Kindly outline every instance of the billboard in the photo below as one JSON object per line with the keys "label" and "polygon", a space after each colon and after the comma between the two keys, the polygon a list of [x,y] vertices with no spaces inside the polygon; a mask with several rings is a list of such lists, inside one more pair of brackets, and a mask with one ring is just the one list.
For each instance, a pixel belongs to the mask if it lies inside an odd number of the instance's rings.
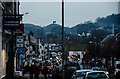
{"label": "billboard", "polygon": [[19,28],[14,30],[14,33],[24,33],[24,24],[20,24],[20,27]]}
{"label": "billboard", "polygon": [[69,51],[69,55],[68,58],[70,62],[80,62],[81,64],[83,56],[83,51]]}

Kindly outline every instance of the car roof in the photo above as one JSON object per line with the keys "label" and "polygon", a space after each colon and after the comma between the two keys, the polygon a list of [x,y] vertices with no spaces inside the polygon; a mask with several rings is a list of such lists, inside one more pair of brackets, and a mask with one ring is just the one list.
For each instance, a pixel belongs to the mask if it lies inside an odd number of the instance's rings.
{"label": "car roof", "polygon": [[89,73],[97,72],[101,72],[105,73],[105,71],[100,71],[94,70],[90,72],[86,72]]}
{"label": "car roof", "polygon": [[109,78],[108,74],[105,73],[105,71],[89,71],[91,72],[86,72],[86,74],[95,73],[95,72],[98,73],[96,72],[101,73],[101,72],[104,73],[107,77],[108,78]]}
{"label": "car roof", "polygon": [[94,71],[91,69],[83,69],[81,70],[76,70],[76,72],[80,72],[89,71]]}

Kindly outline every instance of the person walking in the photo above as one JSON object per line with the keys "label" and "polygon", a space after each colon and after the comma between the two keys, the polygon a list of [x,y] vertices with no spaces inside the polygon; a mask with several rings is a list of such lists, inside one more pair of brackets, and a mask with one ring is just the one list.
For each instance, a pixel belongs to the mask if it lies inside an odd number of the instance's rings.
{"label": "person walking", "polygon": [[44,79],[47,79],[48,69],[49,68],[45,65],[43,69],[43,71]]}
{"label": "person walking", "polygon": [[31,63],[30,62],[29,67],[30,79],[33,79],[33,63]]}
{"label": "person walking", "polygon": [[37,62],[35,62],[33,69],[34,75],[34,79],[39,79],[39,76],[40,70],[39,66]]}

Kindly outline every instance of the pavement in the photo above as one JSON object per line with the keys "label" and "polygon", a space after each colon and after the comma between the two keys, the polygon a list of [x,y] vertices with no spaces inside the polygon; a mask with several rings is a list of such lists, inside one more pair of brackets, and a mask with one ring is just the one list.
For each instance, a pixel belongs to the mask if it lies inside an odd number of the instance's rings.
{"label": "pavement", "polygon": [[5,74],[5,69],[3,69],[0,65],[0,79],[4,78]]}
{"label": "pavement", "polygon": [[[39,75],[39,79],[44,79],[44,75],[40,73]],[[30,79],[30,78],[29,74],[25,74],[24,77],[26,79]],[[49,78],[47,79],[51,79],[53,78]]]}
{"label": "pavement", "polygon": [[[30,75],[28,73],[23,76],[15,76],[14,79],[30,79]],[[43,74],[39,74],[39,79],[44,79],[44,75]],[[0,79],[5,79],[5,77],[1,78]],[[52,78],[46,78],[49,79],[54,79]]]}
{"label": "pavement", "polygon": [[[30,79],[30,75],[29,74],[25,74],[24,77],[26,79]],[[40,74],[39,77],[39,79],[44,79],[44,75],[42,74]]]}

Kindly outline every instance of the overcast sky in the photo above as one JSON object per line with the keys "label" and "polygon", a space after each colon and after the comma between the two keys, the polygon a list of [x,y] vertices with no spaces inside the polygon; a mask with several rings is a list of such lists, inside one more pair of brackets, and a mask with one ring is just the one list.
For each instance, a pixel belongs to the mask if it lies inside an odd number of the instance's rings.
{"label": "overcast sky", "polygon": [[[108,15],[111,15],[113,13],[117,14],[118,12],[118,3],[116,2],[65,2],[65,26],[70,27],[72,27],[80,23],[84,23],[86,21],[96,21],[94,20],[98,17],[104,17]],[[24,13],[28,12],[30,14],[24,15],[23,22],[28,23],[30,23],[41,26],[45,26],[51,23],[52,23],[55,19],[56,23],[61,24],[62,20],[62,11],[61,6],[62,6],[61,2],[21,2],[20,9],[20,13],[21,13],[25,14]]]}

